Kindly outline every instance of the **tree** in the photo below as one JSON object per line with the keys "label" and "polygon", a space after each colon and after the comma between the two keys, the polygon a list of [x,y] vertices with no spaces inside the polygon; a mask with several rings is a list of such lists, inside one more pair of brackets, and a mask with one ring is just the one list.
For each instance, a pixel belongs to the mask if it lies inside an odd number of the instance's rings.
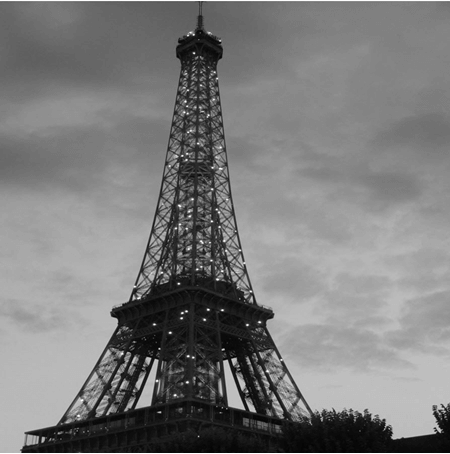
{"label": "tree", "polygon": [[324,410],[320,413],[316,412],[309,418],[305,418],[298,422],[284,424],[281,446],[286,452],[390,452],[392,440],[392,427],[377,415],[373,417],[368,410],[360,413],[351,409],[338,412],[333,409],[332,411]]}
{"label": "tree", "polygon": [[432,410],[433,408],[433,416],[435,417],[438,428],[434,428],[435,433],[440,434],[444,436],[450,440],[450,403],[445,406],[442,404],[440,405],[441,409],[438,409],[437,405],[433,405]]}

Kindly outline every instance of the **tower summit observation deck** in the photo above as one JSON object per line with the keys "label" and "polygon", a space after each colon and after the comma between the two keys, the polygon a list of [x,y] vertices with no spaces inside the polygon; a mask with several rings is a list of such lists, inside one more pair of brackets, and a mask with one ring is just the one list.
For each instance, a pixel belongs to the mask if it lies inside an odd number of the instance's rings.
{"label": "tower summit observation deck", "polygon": [[[204,29],[201,2],[196,29],[179,39],[175,54],[182,62],[160,193],[148,243],[129,301],[113,308],[111,314],[119,323],[92,371],[57,426],[27,432],[23,452],[130,452],[146,450],[156,440],[170,433],[197,429],[204,424],[232,427],[242,432],[258,432],[266,436],[277,436],[284,420],[295,420],[310,414],[311,410],[290,374],[267,329],[267,323],[274,315],[272,310],[257,303],[249,278],[239,237],[230,185],[217,70],[223,52],[221,40]],[[242,405],[242,409],[230,408],[228,395],[232,386]],[[149,384],[153,385],[151,402],[144,402],[144,391]],[[231,384],[226,382],[226,375],[233,377]]]}

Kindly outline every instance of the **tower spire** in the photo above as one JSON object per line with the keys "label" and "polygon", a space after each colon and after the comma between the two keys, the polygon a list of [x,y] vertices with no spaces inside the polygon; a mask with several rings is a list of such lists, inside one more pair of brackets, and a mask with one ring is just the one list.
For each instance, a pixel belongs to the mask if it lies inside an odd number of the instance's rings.
{"label": "tower spire", "polygon": [[197,20],[197,25],[196,30],[204,30],[203,22],[202,7],[202,1],[199,1],[199,12]]}

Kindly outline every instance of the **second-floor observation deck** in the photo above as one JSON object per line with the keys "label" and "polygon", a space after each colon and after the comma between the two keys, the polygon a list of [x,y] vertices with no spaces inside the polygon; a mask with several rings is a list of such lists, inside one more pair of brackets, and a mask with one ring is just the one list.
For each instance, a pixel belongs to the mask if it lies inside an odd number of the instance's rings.
{"label": "second-floor observation deck", "polygon": [[170,282],[155,287],[151,293],[145,297],[129,301],[112,307],[111,315],[121,321],[136,319],[156,313],[162,310],[185,305],[190,301],[204,306],[215,311],[230,315],[237,316],[258,326],[265,325],[268,320],[274,317],[273,309],[265,305],[249,303],[245,298],[244,293],[236,289],[235,285],[227,282],[204,279],[197,279],[195,285],[190,285],[190,277],[177,276],[174,285]]}

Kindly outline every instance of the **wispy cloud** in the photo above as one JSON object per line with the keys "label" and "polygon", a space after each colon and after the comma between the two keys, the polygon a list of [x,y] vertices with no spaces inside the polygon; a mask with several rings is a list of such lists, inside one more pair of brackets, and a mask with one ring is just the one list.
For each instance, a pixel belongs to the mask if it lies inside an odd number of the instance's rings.
{"label": "wispy cloud", "polygon": [[446,114],[439,112],[432,112],[406,117],[394,122],[383,130],[378,132],[374,139],[374,145],[383,149],[391,149],[397,147],[406,147],[424,154],[428,159],[439,157],[444,158],[450,156],[448,149],[450,142],[450,119]]}
{"label": "wispy cloud", "polygon": [[404,305],[401,317],[399,318],[400,328],[388,334],[387,338],[392,346],[400,350],[404,350],[422,352],[450,357],[450,349],[449,345],[450,337],[450,290],[436,292],[406,301]]}
{"label": "wispy cloud", "polygon": [[394,348],[384,343],[381,336],[372,331],[355,327],[338,326],[334,324],[307,324],[300,327],[292,328],[283,338],[281,346],[282,351],[302,367],[310,370],[327,371],[346,369],[360,373],[373,371],[378,369],[387,370],[391,368],[401,369],[414,367],[412,363],[402,358]]}
{"label": "wispy cloud", "polygon": [[33,333],[43,333],[51,331],[62,331],[69,326],[84,324],[87,322],[77,314],[64,308],[49,307],[40,304],[36,304],[32,301],[26,301],[15,299],[11,299],[0,303],[0,316],[6,321],[6,325],[24,332]]}

